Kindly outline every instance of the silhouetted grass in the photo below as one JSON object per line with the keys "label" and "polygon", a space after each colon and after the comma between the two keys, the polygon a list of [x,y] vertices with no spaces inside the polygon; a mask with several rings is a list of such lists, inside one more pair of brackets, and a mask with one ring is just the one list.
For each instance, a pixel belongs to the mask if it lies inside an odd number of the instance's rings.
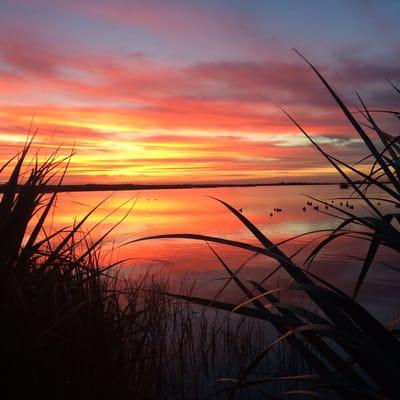
{"label": "silhouetted grass", "polygon": [[[400,213],[383,214],[369,194],[370,187],[378,188],[395,207],[400,208],[400,152],[399,137],[388,133],[379,127],[371,112],[360,99],[362,107],[359,111],[366,123],[359,122],[337,94],[314,66],[304,59],[320,79],[364,144],[367,154],[362,160],[351,164],[327,153],[305,130],[294,118],[284,111],[292,121],[353,190],[352,199],[356,198],[364,203],[368,211],[365,217],[344,207],[338,207],[318,199],[313,200],[330,207],[341,222],[309,255],[307,262],[311,262],[327,244],[339,237],[356,237],[370,243],[358,277],[354,284],[353,294],[349,295],[313,273],[308,268],[298,265],[280,249],[280,245],[274,243],[238,210],[221,200],[216,199],[236,217],[251,233],[257,244],[250,243],[209,236],[187,233],[160,235],[140,239],[133,241],[168,238],[191,239],[237,247],[275,260],[277,268],[259,282],[243,280],[216,254],[231,281],[235,282],[247,300],[235,304],[174,293],[164,293],[168,296],[270,322],[280,336],[261,352],[237,375],[223,380],[230,387],[227,391],[229,399],[235,397],[243,387],[254,387],[262,390],[266,398],[279,398],[289,396],[308,398],[377,399],[400,399],[400,386],[398,380],[400,376],[400,344],[392,327],[385,327],[357,302],[357,295],[361,289],[379,247],[384,246],[400,253]],[[277,373],[256,373],[257,366],[267,358],[271,360],[277,357],[273,351],[282,343],[286,343],[304,363],[302,367]],[[295,302],[289,303],[280,299],[279,295],[297,292],[305,294],[311,302],[311,307],[304,307]],[[292,281],[288,286],[274,288],[268,286],[271,276],[279,270],[284,270]],[[365,173],[358,165],[365,160],[371,164],[370,173]],[[399,118],[399,111],[381,111]],[[392,265],[391,269],[398,270],[398,266]],[[276,382],[282,383],[277,390]]]}
{"label": "silhouetted grass", "polygon": [[71,155],[62,158],[55,153],[42,163],[25,161],[32,143],[33,136],[20,153],[7,164],[9,168],[13,164],[0,204],[0,313],[2,321],[0,333],[0,355],[1,397],[9,399],[29,398],[76,399],[202,399],[217,391],[216,379],[228,373],[235,373],[249,361],[256,348],[253,343],[263,343],[263,333],[253,322],[243,319],[234,321],[223,316],[207,313],[201,308],[166,298],[162,293],[168,291],[168,281],[150,276],[128,280],[120,278],[115,264],[103,265],[103,240],[112,230],[96,235],[93,228],[89,231],[83,231],[84,224],[106,199],[95,207],[73,226],[53,231],[46,222],[56,200],[56,194],[41,193],[41,186],[55,180],[60,184],[66,172]]}

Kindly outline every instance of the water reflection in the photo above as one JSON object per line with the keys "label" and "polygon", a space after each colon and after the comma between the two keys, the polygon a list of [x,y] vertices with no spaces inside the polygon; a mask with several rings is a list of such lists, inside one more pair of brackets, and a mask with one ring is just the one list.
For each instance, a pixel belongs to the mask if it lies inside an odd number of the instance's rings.
{"label": "water reflection", "polygon": [[[275,243],[303,233],[335,228],[341,222],[328,214],[334,211],[320,206],[318,211],[314,209],[315,203],[306,205],[310,201],[304,194],[323,199],[329,199],[350,194],[349,190],[344,191],[332,186],[306,186],[286,187],[196,189],[189,189],[135,192],[117,192],[98,208],[86,225],[86,230],[101,222],[96,231],[98,235],[109,229],[124,217],[133,204],[133,209],[122,223],[109,235],[108,244],[113,246],[113,259],[132,258],[124,264],[125,270],[131,272],[150,270],[157,274],[166,274],[178,281],[184,278],[188,283],[198,281],[198,293],[211,295],[221,286],[226,275],[218,261],[205,243],[191,240],[160,240],[124,245],[128,241],[144,236],[171,233],[197,233],[250,242],[255,242],[248,230],[224,207],[209,196],[220,198],[239,209]],[[312,270],[347,291],[351,291],[362,264],[360,260],[366,253],[366,243],[359,240],[339,239],[323,251],[312,266]],[[394,264],[399,258],[391,252],[382,249],[379,254],[365,286],[360,294],[360,299],[373,309],[381,309],[383,304],[391,309],[399,305],[396,289],[398,274],[383,266],[383,262]],[[111,193],[101,192],[81,193],[63,193],[59,197],[53,220],[53,227],[70,226]],[[307,252],[314,247],[323,233],[318,232],[313,235],[302,237],[284,244],[282,248],[286,254],[291,255],[308,244],[295,258],[299,263],[303,262]],[[276,265],[275,261],[259,256],[250,260],[241,275],[249,279],[261,279]],[[212,246],[232,269],[236,269],[251,256],[248,252],[221,245]],[[275,275],[273,284],[283,285],[289,280],[282,270]],[[356,201],[351,201],[354,211],[364,215],[369,211]],[[226,298],[237,297],[236,289],[232,287],[225,293]],[[334,200],[336,205],[345,207],[347,200]],[[382,202],[381,210],[389,211],[389,206]]]}

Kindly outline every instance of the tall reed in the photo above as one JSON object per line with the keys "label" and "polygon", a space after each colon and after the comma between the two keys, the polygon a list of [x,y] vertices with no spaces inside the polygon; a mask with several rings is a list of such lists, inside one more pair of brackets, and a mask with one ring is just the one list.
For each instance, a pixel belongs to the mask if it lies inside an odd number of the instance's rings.
{"label": "tall reed", "polygon": [[[294,118],[284,111],[290,119],[351,188],[354,192],[352,197],[362,201],[369,211],[367,215],[360,215],[350,209],[338,207],[319,199],[313,200],[332,208],[341,222],[310,254],[307,261],[311,261],[329,243],[339,237],[356,237],[370,243],[352,293],[348,294],[303,266],[297,264],[238,210],[221,200],[215,199],[238,219],[252,234],[256,244],[190,233],[169,234],[147,237],[132,241],[168,238],[192,239],[231,246],[274,259],[277,267],[261,281],[245,281],[221,259],[217,256],[232,282],[236,284],[247,300],[234,304],[175,293],[163,293],[168,296],[254,318],[270,323],[280,336],[262,351],[237,375],[221,381],[231,385],[227,391],[229,398],[234,398],[243,387],[261,388],[267,398],[278,398],[295,395],[306,398],[381,399],[400,399],[400,386],[398,380],[400,373],[400,344],[392,327],[386,327],[369,313],[357,300],[357,295],[362,287],[378,249],[382,245],[400,253],[400,215],[397,211],[382,213],[369,194],[370,187],[376,187],[383,193],[382,200],[400,207],[399,137],[384,131],[373,117],[374,113],[361,101],[360,115],[365,119],[363,123],[358,121],[340,97],[315,67],[304,59],[321,81],[365,146],[366,156],[353,163],[346,162],[326,152],[305,130]],[[267,358],[274,360],[274,350],[284,342],[304,362],[302,372],[290,370],[278,373],[256,374],[256,367]],[[287,303],[280,295],[288,293],[302,293],[311,301],[311,308],[294,303]],[[272,287],[268,285],[273,275],[283,269],[292,282],[284,287]],[[399,119],[400,112],[388,110],[374,111],[389,114]],[[370,164],[369,173],[359,166],[364,160]],[[276,382],[285,384],[276,391]],[[398,266],[392,265],[393,269],[398,271]]]}

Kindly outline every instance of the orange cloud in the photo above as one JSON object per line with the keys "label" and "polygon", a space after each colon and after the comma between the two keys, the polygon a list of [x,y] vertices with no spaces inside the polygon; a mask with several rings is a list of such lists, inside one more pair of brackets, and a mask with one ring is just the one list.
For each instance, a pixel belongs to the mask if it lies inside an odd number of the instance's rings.
{"label": "orange cloud", "polygon": [[[93,49],[67,42],[60,46],[42,29],[21,23],[6,23],[0,27],[0,39],[0,75],[0,157],[4,162],[22,143],[34,115],[33,126],[39,130],[37,147],[50,151],[62,143],[68,152],[75,145],[77,155],[70,166],[71,181],[167,182],[198,181],[254,181],[298,179],[316,175],[316,179],[330,173],[322,161],[297,130],[278,109],[266,99],[285,105],[294,117],[331,149],[340,148],[341,154],[350,159],[361,155],[358,143],[349,139],[350,133],[346,123],[329,96],[306,67],[300,63],[274,60],[266,55],[251,60],[186,62],[152,57],[142,53],[122,51],[114,57],[100,51],[95,45]],[[388,104],[391,100],[375,88],[381,72],[391,79],[400,79],[400,70],[388,62],[364,64],[364,74],[358,75],[358,60],[346,58],[334,69],[321,66],[323,71],[332,81],[368,83],[367,89],[372,93],[372,88]],[[138,25],[163,33],[167,27],[145,9],[135,15]],[[106,15],[114,21],[131,14],[121,15],[119,7]],[[215,29],[218,25],[216,18],[201,14],[202,18]],[[99,13],[105,18],[105,7],[89,8],[84,13]],[[176,9],[167,16],[172,20],[180,13]],[[186,30],[185,26],[176,26],[177,31]]]}

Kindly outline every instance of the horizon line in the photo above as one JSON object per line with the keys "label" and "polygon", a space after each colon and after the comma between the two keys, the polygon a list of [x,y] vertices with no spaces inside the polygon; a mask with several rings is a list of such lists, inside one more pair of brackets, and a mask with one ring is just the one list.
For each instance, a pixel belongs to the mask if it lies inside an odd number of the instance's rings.
{"label": "horizon line", "polygon": [[[310,182],[298,181],[300,182],[250,183],[200,183],[164,184],[134,184],[130,183],[120,184],[98,184],[94,183],[80,184],[42,185],[39,189],[39,191],[44,193],[63,192],[78,192],[101,191],[117,191],[140,190],[157,190],[180,189],[194,189],[217,188],[251,187],[285,186],[308,186],[337,185],[341,188],[347,188],[348,183],[342,182]],[[0,193],[4,193],[7,183],[2,183],[0,186]],[[24,184],[18,184],[18,191]],[[362,183],[357,181],[355,184]]]}

